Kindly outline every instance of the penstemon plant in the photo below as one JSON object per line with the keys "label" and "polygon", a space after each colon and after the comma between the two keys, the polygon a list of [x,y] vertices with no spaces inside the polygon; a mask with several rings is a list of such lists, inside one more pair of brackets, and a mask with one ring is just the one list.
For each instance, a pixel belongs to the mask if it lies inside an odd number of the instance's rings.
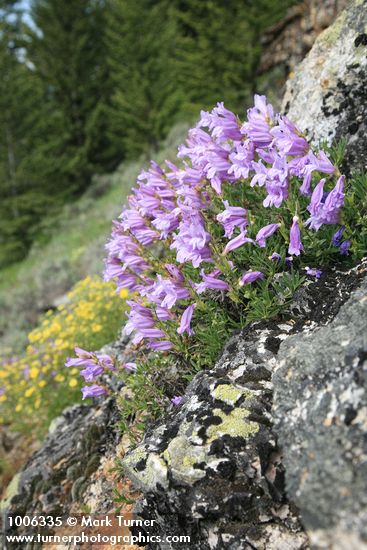
{"label": "penstemon plant", "polygon": [[[179,147],[177,165],[167,161],[164,169],[153,161],[148,170],[141,173],[118,220],[114,222],[106,261],[105,280],[115,280],[118,290],[127,289],[133,298],[127,302],[129,307],[125,332],[133,335],[133,343],[143,349],[189,355],[190,339],[203,321],[216,326],[216,310],[230,322],[244,324],[252,302],[256,300],[259,308],[259,295],[269,296],[283,285],[277,274],[303,270],[305,275],[320,277],[320,269],[305,264],[316,257],[322,259],[337,253],[347,255],[352,242],[343,238],[345,226],[331,228],[340,223],[345,194],[345,178],[324,151],[312,149],[305,137],[287,117],[275,113],[264,96],[255,95],[255,106],[247,111],[247,121],[243,122],[220,102],[210,113],[202,112],[198,125],[189,131],[186,143]],[[95,375],[103,371],[106,358],[77,349],[78,359],[68,362],[86,367],[82,372],[87,381],[94,381]],[[84,396],[102,395],[104,389],[94,384],[83,389]],[[262,317],[271,316],[273,310],[265,307]],[[131,371],[137,368],[133,362],[124,366]],[[321,256],[315,256],[314,249],[322,249]]]}

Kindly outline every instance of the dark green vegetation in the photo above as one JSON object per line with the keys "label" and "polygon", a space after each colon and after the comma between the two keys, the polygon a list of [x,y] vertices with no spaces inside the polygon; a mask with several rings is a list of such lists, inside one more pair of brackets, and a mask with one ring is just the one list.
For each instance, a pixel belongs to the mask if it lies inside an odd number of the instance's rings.
{"label": "dark green vegetation", "polygon": [[20,8],[26,4],[11,0],[0,0],[0,69],[2,76],[0,90],[0,267],[18,260],[26,255],[32,242],[45,240],[61,206],[85,191],[91,183],[92,175],[112,171],[122,160],[135,158],[155,148],[177,121],[196,119],[200,109],[212,107],[222,99],[229,108],[242,112],[256,86],[256,75],[260,52],[260,38],[265,28],[281,18],[292,1],[256,0],[106,0],[33,0],[26,18]]}

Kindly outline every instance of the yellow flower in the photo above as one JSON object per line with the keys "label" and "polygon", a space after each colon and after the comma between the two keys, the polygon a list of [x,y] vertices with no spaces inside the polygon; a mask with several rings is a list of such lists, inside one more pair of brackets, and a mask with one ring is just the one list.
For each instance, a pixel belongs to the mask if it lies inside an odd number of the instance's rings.
{"label": "yellow flower", "polygon": [[42,387],[46,386],[47,382],[45,380],[41,380],[38,384],[39,387],[44,388]]}
{"label": "yellow flower", "polygon": [[31,379],[33,379],[37,378],[39,373],[39,369],[34,367],[30,369],[29,374]]}
{"label": "yellow flower", "polygon": [[35,389],[34,387],[31,387],[27,389],[24,394],[26,396],[24,397],[29,397],[34,393]]}
{"label": "yellow flower", "polygon": [[128,290],[123,288],[122,290],[121,288],[120,294],[119,292],[120,298],[124,299],[128,297]]}
{"label": "yellow flower", "polygon": [[72,388],[77,386],[78,384],[78,383],[77,379],[73,378],[71,380],[70,378],[69,384],[70,388],[71,386]]}

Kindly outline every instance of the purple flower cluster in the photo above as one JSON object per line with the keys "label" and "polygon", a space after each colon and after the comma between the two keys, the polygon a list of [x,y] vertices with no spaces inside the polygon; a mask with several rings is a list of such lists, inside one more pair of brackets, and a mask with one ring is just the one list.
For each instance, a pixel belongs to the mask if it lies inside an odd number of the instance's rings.
{"label": "purple flower cluster", "polygon": [[[92,382],[100,375],[107,370],[112,371],[116,371],[113,359],[109,356],[105,354],[97,352],[89,352],[76,346],[75,351],[77,358],[69,358],[66,363],[66,367],[83,367],[79,374],[84,378],[86,382]],[[96,384],[93,384],[82,388],[83,400],[87,397],[97,397],[106,393],[106,390],[102,387]]]}
{"label": "purple flower cluster", "polygon": [[[225,187],[243,184],[261,188],[263,207],[279,209],[289,197],[291,182],[299,182],[297,190],[300,195],[310,197],[308,209],[310,216],[304,223],[294,211],[292,224],[288,231],[288,252],[290,256],[299,256],[304,249],[301,239],[301,229],[308,226],[317,231],[324,224],[338,224],[344,199],[344,177],[340,176],[330,193],[324,191],[325,179],[320,179],[312,189],[317,174],[333,177],[339,173],[323,151],[313,152],[304,136],[287,117],[275,114],[265,97],[256,95],[254,107],[248,110],[247,119],[244,123],[220,102],[211,112],[202,112],[198,125],[189,131],[186,143],[178,148],[180,165],[167,161],[164,169],[154,162],[139,177],[126,206],[113,227],[112,237],[107,245],[108,255],[106,262],[105,280],[115,280],[119,289],[126,288],[135,293],[134,299],[130,300],[126,333],[133,333],[133,343],[144,343],[150,350],[170,350],[179,336],[192,335],[191,320],[199,306],[198,297],[207,290],[231,293],[231,282],[228,273],[237,269],[228,257],[234,251],[244,246],[266,248],[272,237],[282,226],[282,222],[275,222],[259,228],[256,234],[251,235],[250,214],[243,204],[231,204],[226,196]],[[263,278],[265,274],[249,267],[236,276],[237,286],[242,286]],[[165,247],[165,257],[170,263],[162,263],[154,252],[162,243]],[[213,223],[222,228],[222,239],[215,238],[212,229]],[[224,206],[213,215],[213,205],[219,202]],[[192,268],[197,269],[197,277],[193,281]],[[192,265],[189,277],[186,266]]]}
{"label": "purple flower cluster", "polygon": [[[118,220],[114,222],[111,238],[107,245],[108,255],[104,274],[105,280],[114,280],[119,290],[125,288],[132,292],[125,332],[133,335],[133,343],[158,351],[166,351],[176,347],[194,332],[190,323],[206,305],[200,296],[207,291],[222,293],[235,302],[244,285],[251,285],[266,277],[266,273],[238,260],[239,248],[245,252],[255,250],[257,257],[263,248],[265,257],[280,263],[281,255],[273,249],[282,238],[286,243],[289,256],[285,258],[286,265],[292,265],[293,257],[301,255],[304,250],[302,235],[306,227],[317,232],[322,225],[339,224],[344,200],[344,178],[323,151],[312,151],[305,137],[287,117],[276,114],[264,96],[256,95],[254,107],[248,110],[245,123],[220,103],[210,112],[202,112],[198,125],[189,131],[186,143],[178,147],[178,164],[166,161],[164,168],[153,162],[139,176],[125,207]],[[69,360],[68,364],[86,367],[81,373],[89,383],[106,368],[112,368],[105,357],[78,350],[78,359]],[[348,241],[340,242],[340,235],[335,237],[342,254],[348,254]],[[259,201],[255,206],[245,198],[258,194]],[[124,365],[127,370],[136,371],[136,363]],[[262,218],[255,215],[260,206],[265,214]],[[277,215],[268,217],[274,207]],[[292,224],[284,222],[291,214]],[[266,226],[260,219],[269,220]],[[304,212],[309,219],[301,219]],[[300,206],[307,201],[307,208]]]}

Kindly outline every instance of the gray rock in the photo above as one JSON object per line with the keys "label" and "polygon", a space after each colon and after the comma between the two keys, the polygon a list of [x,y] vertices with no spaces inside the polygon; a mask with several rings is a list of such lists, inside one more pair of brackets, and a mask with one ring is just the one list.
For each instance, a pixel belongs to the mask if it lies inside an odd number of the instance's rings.
{"label": "gray rock", "polygon": [[367,0],[352,0],[346,10],[342,12],[333,25],[324,31],[317,39],[311,51],[297,69],[293,78],[289,79],[283,103],[283,110],[315,144],[325,139],[330,143],[345,137],[347,141],[347,156],[346,169],[356,168],[367,169],[367,21]]}
{"label": "gray rock", "polygon": [[[189,385],[182,405],[152,427],[141,444],[126,456],[123,462],[125,472],[145,495],[135,508],[135,513],[144,519],[155,519],[157,524],[148,531],[163,537],[171,533],[190,535],[191,541],[188,545],[181,544],[181,549],[198,548],[203,550],[242,549],[271,550],[282,549],[297,550],[308,548],[308,539],[302,529],[297,510],[287,498],[284,482],[284,466],[272,423],[271,411],[273,396],[271,378],[277,363],[277,353],[282,341],[302,330],[307,334],[316,326],[323,325],[332,319],[367,271],[362,267],[346,273],[333,271],[318,281],[309,283],[299,291],[292,306],[281,320],[255,323],[231,338],[214,368],[198,374]],[[172,548],[169,544],[163,545],[148,543],[147,549]]]}
{"label": "gray rock", "polygon": [[284,455],[283,462],[286,469],[286,484],[288,496],[300,509],[302,521],[315,548],[351,549],[360,550],[367,547],[367,280],[359,290],[355,292],[331,323],[308,334],[301,334],[291,337],[281,344],[278,356],[278,366],[273,378],[275,426]]}
{"label": "gray rock", "polygon": [[[3,505],[5,516],[9,514],[23,516],[48,515],[67,516],[72,502],[83,498],[83,492],[88,488],[88,479],[98,467],[101,458],[108,454],[108,449],[114,449],[119,439],[118,431],[113,427],[118,417],[117,409],[114,400],[110,399],[96,401],[91,405],[75,405],[64,410],[62,415],[51,424],[48,436],[42,446],[27,462],[21,472],[17,475],[8,499]],[[16,534],[22,534],[23,530],[29,535],[32,528],[18,528]]]}

